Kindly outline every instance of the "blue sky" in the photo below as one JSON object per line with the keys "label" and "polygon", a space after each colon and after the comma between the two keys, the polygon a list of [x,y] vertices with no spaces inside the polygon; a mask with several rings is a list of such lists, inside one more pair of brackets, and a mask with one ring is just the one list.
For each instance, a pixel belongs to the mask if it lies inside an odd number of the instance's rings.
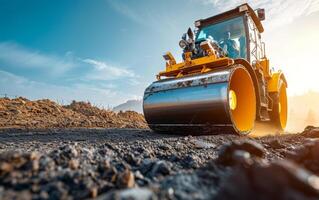
{"label": "blue sky", "polygon": [[[31,99],[48,98],[66,103],[72,100],[88,100],[99,106],[113,106],[130,99],[141,98],[145,87],[155,79],[155,74],[164,69],[165,64],[161,55],[166,51],[171,51],[176,57],[180,57],[178,42],[181,35],[189,26],[193,27],[193,23],[196,19],[205,18],[234,7],[244,2],[239,0],[222,1],[216,0],[99,0],[92,1],[80,0],[57,0],[53,1],[43,0],[0,0],[0,94],[7,94],[23,96]],[[292,44],[286,47],[288,52],[302,48],[309,49],[309,46],[301,46],[308,41],[300,39],[300,35],[308,36],[315,38],[319,33],[319,5],[318,0],[276,0],[270,1],[263,0],[259,1],[249,1],[254,8],[261,7],[266,8],[267,20],[264,25],[266,29],[265,40],[269,42],[268,48],[277,48],[270,52],[275,65],[290,65],[289,68],[282,67],[284,71],[290,70],[292,86],[296,92],[304,91],[297,83],[298,73],[296,61],[287,63],[291,53],[286,53],[284,59],[277,54],[282,54],[282,50],[277,50],[284,45],[279,45],[283,38],[291,37],[287,42]],[[291,33],[300,30],[300,26],[305,26],[304,31],[298,34]],[[319,39],[311,43],[311,48],[316,48]],[[306,88],[315,90],[319,88],[312,87],[312,82]],[[296,49],[290,49],[294,45]]]}

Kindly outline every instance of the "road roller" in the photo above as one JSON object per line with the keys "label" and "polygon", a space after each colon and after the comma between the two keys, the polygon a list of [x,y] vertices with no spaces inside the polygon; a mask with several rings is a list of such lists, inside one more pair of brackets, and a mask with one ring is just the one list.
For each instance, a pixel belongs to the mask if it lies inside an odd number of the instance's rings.
{"label": "road roller", "polygon": [[156,80],[145,89],[143,100],[143,109],[145,118],[150,128],[157,132],[172,133],[195,133],[215,134],[224,133],[247,134],[253,130],[256,122],[266,123],[281,132],[285,129],[287,121],[287,96],[286,92],[287,84],[286,78],[281,70],[275,71],[266,55],[265,44],[262,40],[261,35],[264,31],[262,23],[265,18],[265,9],[259,9],[253,10],[248,4],[242,4],[236,8],[208,18],[195,21],[195,29],[190,28],[182,36],[179,45],[182,49],[182,61],[178,63],[172,53],[168,52],[163,55],[167,67],[156,75]]}

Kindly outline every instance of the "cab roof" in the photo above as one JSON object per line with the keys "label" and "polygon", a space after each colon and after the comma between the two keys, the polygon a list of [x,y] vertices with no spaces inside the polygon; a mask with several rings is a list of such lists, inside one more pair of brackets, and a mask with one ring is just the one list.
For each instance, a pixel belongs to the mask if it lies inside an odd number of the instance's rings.
{"label": "cab roof", "polygon": [[197,28],[201,28],[215,23],[219,22],[238,16],[245,14],[243,13],[248,13],[251,17],[255,24],[259,32],[262,33],[264,30],[263,26],[260,20],[253,9],[246,3],[245,3],[233,9],[214,16],[204,19],[197,20],[195,23],[195,25]]}

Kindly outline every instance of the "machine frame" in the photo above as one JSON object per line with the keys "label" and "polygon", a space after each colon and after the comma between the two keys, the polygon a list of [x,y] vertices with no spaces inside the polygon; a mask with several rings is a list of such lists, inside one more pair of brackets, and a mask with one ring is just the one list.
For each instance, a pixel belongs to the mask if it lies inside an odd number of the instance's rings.
{"label": "machine frame", "polygon": [[[287,82],[285,76],[280,70],[276,72],[270,69],[269,62],[265,52],[265,43],[261,41],[261,34],[264,30],[261,21],[265,19],[264,9],[257,9],[258,17],[255,11],[247,4],[242,4],[236,8],[212,17],[195,21],[195,27],[200,30],[201,28],[238,17],[243,16],[244,18],[244,23],[246,38],[247,60],[242,58],[234,59],[226,57],[218,58],[216,56],[213,52],[209,52],[208,56],[206,56],[194,59],[191,58],[191,52],[186,52],[184,61],[179,63],[178,64],[172,54],[168,51],[164,56],[166,63],[166,70],[161,72],[156,76],[159,81],[162,77],[173,78],[178,78],[191,75],[203,73],[207,73],[220,68],[226,68],[235,64],[239,64],[245,67],[250,74],[253,81],[256,92],[257,107],[256,118],[260,121],[269,121],[271,117],[270,112],[274,111],[274,98],[275,94],[280,92],[281,87],[287,88]],[[251,21],[253,25],[253,31],[249,27],[249,21]],[[249,36],[253,35],[255,36],[255,40]],[[259,58],[258,54],[262,55]]]}
{"label": "machine frame", "polygon": [[[214,29],[213,25],[205,31],[197,33],[199,38],[195,38],[195,34],[190,28],[183,36],[179,44],[183,51],[183,62],[177,63],[173,55],[168,51],[163,57],[166,61],[166,69],[156,74],[157,80],[145,89],[143,101],[144,116],[151,129],[162,132],[195,130],[203,126],[203,130],[224,130],[241,134],[246,134],[253,130],[255,121],[268,123],[279,131],[285,130],[287,120],[287,80],[281,71],[273,71],[269,65],[269,60],[266,55],[265,46],[261,39],[261,34],[264,30],[261,21],[265,19],[264,9],[253,10],[248,4],[242,4],[236,8],[212,17],[195,21],[196,31],[200,31],[209,26],[220,23],[221,27]],[[228,31],[226,38],[222,39],[220,30],[229,31],[234,26],[233,39]],[[228,49],[230,47],[237,49],[236,42],[240,43],[239,55]],[[239,24],[235,19],[242,17]],[[242,44],[242,36],[247,40]],[[242,53],[243,44],[246,52]],[[221,22],[226,22],[224,28]],[[199,37],[202,32],[204,37]],[[213,37],[214,35],[218,41],[217,42]],[[231,38],[234,42],[227,40]],[[211,35],[214,31],[218,31]]]}

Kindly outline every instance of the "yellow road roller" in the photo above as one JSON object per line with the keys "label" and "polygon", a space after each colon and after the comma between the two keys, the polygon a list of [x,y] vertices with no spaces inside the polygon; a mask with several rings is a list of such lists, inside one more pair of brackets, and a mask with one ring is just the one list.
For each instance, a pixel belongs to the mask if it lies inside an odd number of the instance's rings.
{"label": "yellow road roller", "polygon": [[284,74],[280,71],[274,71],[269,65],[269,61],[265,52],[265,44],[260,37],[264,29],[261,21],[265,20],[265,9],[259,9],[253,10],[247,3],[215,16],[195,21],[195,30],[190,29],[183,35],[178,45],[183,49],[182,57],[183,61],[179,63],[169,51],[163,56],[166,62],[166,69],[156,75],[157,80],[148,86],[145,90],[143,100],[143,109],[145,118],[150,128],[158,132],[179,133],[203,133],[207,134],[226,133],[247,134],[254,129],[254,125],[256,121],[269,124],[281,132],[286,127],[287,119],[287,96],[286,92],[287,82]]}

